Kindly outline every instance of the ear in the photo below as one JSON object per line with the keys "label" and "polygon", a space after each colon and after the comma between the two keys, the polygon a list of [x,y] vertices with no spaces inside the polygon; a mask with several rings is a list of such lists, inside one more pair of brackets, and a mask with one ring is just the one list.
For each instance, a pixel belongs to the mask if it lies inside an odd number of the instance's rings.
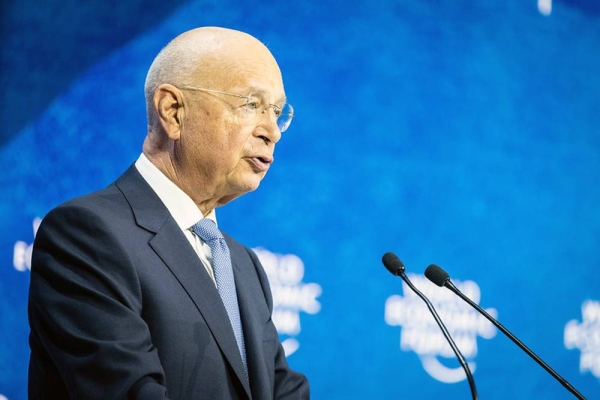
{"label": "ear", "polygon": [[153,101],[158,121],[166,135],[171,140],[176,141],[180,139],[182,126],[182,122],[184,114],[184,109],[183,98],[179,89],[172,85],[168,84],[163,84],[158,87],[154,94]]}

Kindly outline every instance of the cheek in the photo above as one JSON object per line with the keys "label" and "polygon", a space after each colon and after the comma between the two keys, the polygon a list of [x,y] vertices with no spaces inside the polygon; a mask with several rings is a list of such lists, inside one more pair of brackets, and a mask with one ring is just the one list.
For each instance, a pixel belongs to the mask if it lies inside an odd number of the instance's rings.
{"label": "cheek", "polygon": [[251,126],[240,126],[235,119],[235,118],[229,115],[222,115],[217,118],[197,120],[193,123],[188,125],[188,135],[192,136],[188,139],[193,141],[194,152],[199,159],[198,162],[209,164],[215,167],[218,165],[225,169],[232,169],[241,163],[243,157],[251,153],[252,149],[252,144],[255,127]]}
{"label": "cheek", "polygon": [[254,128],[245,126],[234,125],[231,129],[227,131],[225,145],[230,152],[232,156],[242,156],[246,155],[252,148],[252,143]]}

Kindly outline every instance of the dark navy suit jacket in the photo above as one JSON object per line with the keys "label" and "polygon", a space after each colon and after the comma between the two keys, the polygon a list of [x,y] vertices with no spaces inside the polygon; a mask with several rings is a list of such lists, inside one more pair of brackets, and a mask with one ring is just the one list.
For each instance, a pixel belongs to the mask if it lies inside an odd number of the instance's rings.
{"label": "dark navy suit jacket", "polygon": [[225,234],[232,260],[245,338],[249,372],[246,376],[231,326],[218,292],[190,244],[156,194],[133,166],[107,189],[68,202],[51,211],[44,219],[37,233],[33,251],[29,305],[31,359],[29,371],[29,394],[31,399],[113,399],[128,398],[151,399],[305,399],[309,397],[308,383],[304,376],[289,369],[275,328],[271,320],[272,298],[266,275],[255,254]]}

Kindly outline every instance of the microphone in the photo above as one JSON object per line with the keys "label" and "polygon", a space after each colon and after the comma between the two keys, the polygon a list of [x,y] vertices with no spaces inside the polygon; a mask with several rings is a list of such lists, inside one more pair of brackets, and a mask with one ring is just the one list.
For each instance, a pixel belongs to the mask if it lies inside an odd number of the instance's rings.
{"label": "microphone", "polygon": [[436,285],[447,288],[457,295],[484,316],[523,350],[567,389],[579,399],[585,400],[585,397],[579,392],[567,381],[557,373],[501,324],[476,303],[463,294],[451,281],[448,273],[435,264],[430,264],[425,271],[425,276]]}
{"label": "microphone", "polygon": [[395,276],[400,276],[403,280],[426,304],[447,341],[450,345],[466,374],[470,387],[473,400],[478,400],[477,391],[473,377],[469,367],[462,354],[456,345],[429,299],[424,295],[414,286],[405,273],[405,267],[398,257],[393,252],[388,252],[382,256],[382,261],[385,267]]}

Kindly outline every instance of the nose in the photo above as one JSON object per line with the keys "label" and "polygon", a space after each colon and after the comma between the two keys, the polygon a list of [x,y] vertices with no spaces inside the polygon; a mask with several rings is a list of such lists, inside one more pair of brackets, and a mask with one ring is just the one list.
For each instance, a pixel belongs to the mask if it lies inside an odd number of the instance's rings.
{"label": "nose", "polygon": [[280,140],[281,136],[281,132],[277,123],[278,116],[276,115],[275,110],[273,105],[270,105],[262,111],[262,119],[259,126],[265,128],[262,130],[257,130],[257,136],[261,137],[266,140],[271,142],[276,143]]}

